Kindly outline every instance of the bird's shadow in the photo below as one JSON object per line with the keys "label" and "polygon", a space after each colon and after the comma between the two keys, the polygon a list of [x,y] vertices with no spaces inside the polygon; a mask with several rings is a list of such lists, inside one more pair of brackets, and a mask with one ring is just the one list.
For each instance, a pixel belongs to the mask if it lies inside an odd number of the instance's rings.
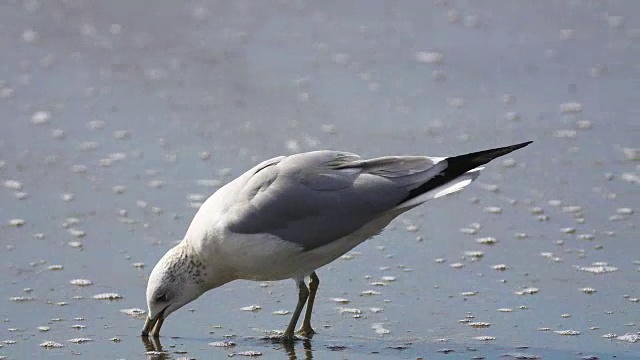
{"label": "bird's shadow", "polygon": [[[284,351],[289,360],[313,360],[313,354],[312,343],[310,339],[304,338],[297,339],[296,341],[282,341],[281,339],[273,338],[263,338],[259,340],[274,345],[274,349]],[[141,339],[147,356],[149,360],[169,360],[173,358],[168,351],[164,350],[160,338],[142,336]],[[302,349],[296,349],[298,344],[302,345]]]}

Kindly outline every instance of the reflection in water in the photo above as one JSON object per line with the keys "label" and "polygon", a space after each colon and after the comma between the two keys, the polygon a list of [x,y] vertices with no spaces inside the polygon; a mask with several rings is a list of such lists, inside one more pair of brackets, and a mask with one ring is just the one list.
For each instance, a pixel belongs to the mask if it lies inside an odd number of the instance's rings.
{"label": "reflection in water", "polygon": [[[282,349],[287,355],[289,360],[312,360],[313,357],[311,340],[306,339],[295,342],[280,342],[282,341],[273,342],[279,345],[276,349],[278,350]],[[163,350],[160,338],[148,337],[141,337],[145,350],[145,354],[149,360],[167,360],[171,359],[169,353]],[[302,349],[297,350],[301,352],[299,357],[296,349],[296,345],[302,343]]]}
{"label": "reflection in water", "polygon": [[282,343],[283,348],[289,357],[289,360],[299,360],[303,359],[305,360],[309,360],[313,359],[312,348],[311,341],[307,339],[301,341],[303,346],[303,351],[304,357],[297,357],[295,346],[298,342],[288,342]]}
{"label": "reflection in water", "polygon": [[167,352],[163,351],[161,342],[159,338],[141,336],[142,341],[145,348],[145,353],[148,357],[149,360],[165,360],[169,359]]}

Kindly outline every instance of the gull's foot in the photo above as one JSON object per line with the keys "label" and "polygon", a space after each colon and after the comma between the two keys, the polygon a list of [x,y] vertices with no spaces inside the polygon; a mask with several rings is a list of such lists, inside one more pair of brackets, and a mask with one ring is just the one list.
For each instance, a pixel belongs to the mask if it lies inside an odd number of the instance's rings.
{"label": "gull's foot", "polygon": [[297,334],[302,336],[306,338],[312,338],[314,334],[316,334],[315,330],[310,326],[305,327],[304,325],[303,327],[302,327],[296,331]]}
{"label": "gull's foot", "polygon": [[264,340],[269,340],[275,342],[288,343],[292,343],[296,341],[307,340],[307,338],[299,335],[293,334],[287,334],[283,332],[279,332],[270,334],[260,338]]}

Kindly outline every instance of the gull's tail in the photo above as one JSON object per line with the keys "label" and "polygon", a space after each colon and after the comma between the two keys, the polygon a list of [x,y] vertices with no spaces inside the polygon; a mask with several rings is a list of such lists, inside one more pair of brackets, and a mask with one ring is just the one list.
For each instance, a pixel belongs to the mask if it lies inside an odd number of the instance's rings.
{"label": "gull's tail", "polygon": [[446,166],[443,170],[419,186],[411,190],[408,196],[399,203],[397,208],[413,207],[430,199],[436,198],[459,191],[476,179],[482,169],[482,165],[486,164],[494,159],[529,145],[532,141],[526,142],[514,145],[445,158]]}

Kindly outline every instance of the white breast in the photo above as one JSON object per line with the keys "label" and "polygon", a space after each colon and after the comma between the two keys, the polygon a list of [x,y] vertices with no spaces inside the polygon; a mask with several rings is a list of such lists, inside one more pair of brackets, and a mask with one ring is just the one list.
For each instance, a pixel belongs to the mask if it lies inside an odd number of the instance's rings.
{"label": "white breast", "polygon": [[272,281],[293,278],[300,278],[308,275],[317,269],[335,260],[356,246],[369,238],[378,234],[396,215],[388,214],[366,225],[354,233],[331,242],[326,245],[306,252],[297,244],[283,240],[271,234],[238,234],[226,232],[223,240],[218,243],[218,262],[223,261],[233,272],[238,279],[261,281]]}

